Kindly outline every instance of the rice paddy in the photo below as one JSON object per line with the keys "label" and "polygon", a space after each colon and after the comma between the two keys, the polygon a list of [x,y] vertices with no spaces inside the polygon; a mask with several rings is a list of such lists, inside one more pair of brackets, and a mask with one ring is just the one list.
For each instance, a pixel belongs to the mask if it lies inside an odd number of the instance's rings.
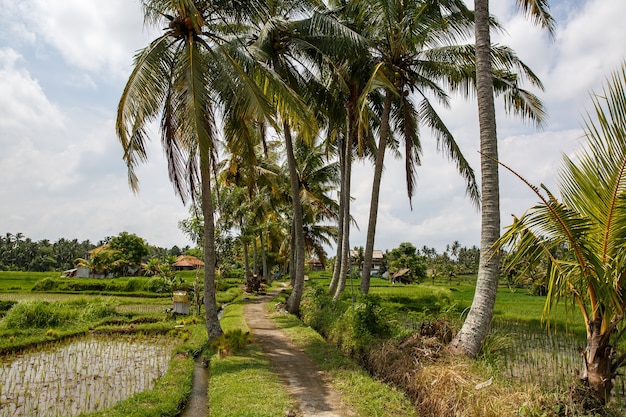
{"label": "rice paddy", "polygon": [[152,388],[157,380],[163,376],[166,371],[175,344],[171,339],[134,336],[110,338],[89,337],[34,351],[26,352],[3,358],[0,364],[0,417],[37,416],[44,417],[71,416],[108,408],[117,402]]}

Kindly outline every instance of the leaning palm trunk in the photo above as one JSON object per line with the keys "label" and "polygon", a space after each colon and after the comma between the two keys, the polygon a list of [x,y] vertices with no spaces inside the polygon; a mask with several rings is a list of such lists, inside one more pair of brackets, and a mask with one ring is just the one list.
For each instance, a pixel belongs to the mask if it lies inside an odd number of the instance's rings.
{"label": "leaning palm trunk", "polygon": [[295,256],[295,277],[293,277],[293,285],[292,292],[287,302],[287,310],[291,313],[297,313],[299,309],[304,287],[304,243],[303,214],[300,196],[300,189],[293,147],[291,132],[288,123],[284,122],[284,130],[287,158],[288,163],[294,216],[293,223],[294,235],[295,239],[292,243],[292,250]]}
{"label": "leaning palm trunk", "polygon": [[204,224],[204,254],[205,258],[204,279],[204,299],[206,323],[206,327],[209,340],[213,340],[222,335],[222,330],[220,325],[217,308],[215,281],[216,254],[215,247],[215,233],[214,214],[211,190],[209,165],[206,156],[201,156],[200,161],[202,196],[202,208]]}
{"label": "leaning palm trunk", "polygon": [[384,164],[384,160],[387,143],[387,138],[389,130],[389,119],[392,101],[392,93],[387,91],[384,101],[383,112],[381,122],[380,137],[376,156],[370,207],[368,226],[364,256],[363,270],[360,288],[361,293],[368,294],[370,285],[371,272],[378,212],[381,180]]}
{"label": "leaning palm trunk", "polygon": [[498,159],[496,127],[491,59],[490,55],[491,49],[489,26],[489,0],[475,0],[476,66],[477,79],[476,83],[479,119],[481,163],[481,191],[482,195],[481,210],[481,252],[475,294],[469,313],[461,329],[451,343],[452,351],[472,357],[477,355],[488,332],[493,313],[499,276],[499,258],[490,250],[500,235],[500,219],[499,196]]}

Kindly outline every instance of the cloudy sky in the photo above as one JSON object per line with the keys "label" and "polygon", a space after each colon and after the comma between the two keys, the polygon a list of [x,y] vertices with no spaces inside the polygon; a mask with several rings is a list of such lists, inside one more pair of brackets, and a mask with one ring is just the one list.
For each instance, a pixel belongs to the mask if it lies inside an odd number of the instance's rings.
{"label": "cloudy sky", "polygon": [[[125,231],[141,236],[150,244],[165,247],[191,244],[176,225],[189,214],[175,194],[169,182],[157,135],[149,148],[150,162],[138,170],[141,189],[137,196],[129,190],[121,148],[115,136],[114,125],[117,102],[131,68],[133,54],[157,35],[160,28],[145,28],[137,0],[90,0],[0,0],[0,18],[4,23],[0,28],[0,234],[20,232],[34,240],[66,238],[88,239],[94,242]],[[549,120],[542,130],[500,112],[498,122],[500,159],[535,183],[554,184],[562,153],[570,154],[580,147],[582,114],[591,107],[589,92],[598,91],[607,76],[626,58],[625,0],[554,0],[550,2],[558,24],[556,40],[550,41],[545,34],[516,13],[513,0],[492,1],[492,11],[508,31],[496,35],[494,41],[511,46],[544,82],[545,92],[537,91],[548,109]],[[480,217],[465,196],[464,185],[451,162],[439,153],[427,130],[423,130],[423,164],[418,170],[418,185],[411,212],[406,195],[402,162],[389,158],[383,180],[376,248],[390,249],[407,240],[418,247],[425,245],[441,250],[456,239],[464,246],[478,245]],[[440,112],[478,175],[478,131],[475,101],[456,98],[451,109]],[[371,182],[369,166],[355,166],[353,215],[361,228],[352,232],[351,247],[364,245]],[[512,213],[519,214],[536,202],[532,194],[508,173],[501,173],[502,225],[509,224]]]}

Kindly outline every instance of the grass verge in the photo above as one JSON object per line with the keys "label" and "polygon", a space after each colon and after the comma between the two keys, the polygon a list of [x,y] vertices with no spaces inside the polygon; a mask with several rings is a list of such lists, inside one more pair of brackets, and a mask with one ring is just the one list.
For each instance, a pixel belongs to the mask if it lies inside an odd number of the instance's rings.
{"label": "grass verge", "polygon": [[[286,332],[297,346],[301,348],[331,377],[333,386],[341,393],[344,401],[357,412],[360,417],[389,416],[418,416],[416,410],[405,395],[395,388],[373,379],[351,359],[347,357],[336,348],[330,345],[315,331],[306,325],[293,315],[275,312],[272,316],[278,326]],[[278,302],[283,302],[286,295],[282,294],[267,304],[268,309]]]}
{"label": "grass verge", "polygon": [[[219,357],[216,353],[210,359],[209,409],[211,417],[242,417],[281,416],[293,406],[292,400],[266,357],[255,344],[251,344],[241,350],[231,355]],[[222,328],[227,333],[239,330],[245,332],[249,331],[243,316],[244,301],[239,300],[225,307],[221,321]]]}

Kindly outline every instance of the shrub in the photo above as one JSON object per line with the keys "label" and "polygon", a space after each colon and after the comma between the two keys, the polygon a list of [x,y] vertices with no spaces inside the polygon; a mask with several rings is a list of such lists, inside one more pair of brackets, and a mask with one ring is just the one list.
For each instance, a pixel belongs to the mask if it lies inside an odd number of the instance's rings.
{"label": "shrub", "polygon": [[58,281],[54,279],[50,278],[45,278],[36,282],[32,289],[32,291],[50,291],[58,288]]}
{"label": "shrub", "polygon": [[240,329],[234,329],[223,334],[211,343],[210,347],[216,351],[219,357],[231,355],[235,353],[250,344],[252,340],[249,332],[245,332]]}
{"label": "shrub", "polygon": [[107,303],[100,303],[96,304],[90,303],[84,308],[82,315],[83,318],[89,320],[96,320],[117,315],[115,307]]}
{"label": "shrub", "polygon": [[389,337],[391,333],[391,329],[387,315],[381,305],[380,297],[371,295],[361,296],[359,302],[354,306],[353,321],[354,329],[357,335],[369,335],[376,338],[385,338]]}
{"label": "shrub", "polygon": [[78,309],[72,308],[56,303],[51,303],[43,301],[25,301],[17,304],[9,311],[3,320],[4,325],[10,329],[45,328],[56,327],[67,322],[75,320],[78,315]]}
{"label": "shrub", "polygon": [[146,279],[136,278],[130,278],[126,283],[123,288],[124,293],[125,292],[132,292],[139,291],[144,289],[146,283]]}
{"label": "shrub", "polygon": [[0,317],[4,316],[17,302],[15,301],[0,301]]}

